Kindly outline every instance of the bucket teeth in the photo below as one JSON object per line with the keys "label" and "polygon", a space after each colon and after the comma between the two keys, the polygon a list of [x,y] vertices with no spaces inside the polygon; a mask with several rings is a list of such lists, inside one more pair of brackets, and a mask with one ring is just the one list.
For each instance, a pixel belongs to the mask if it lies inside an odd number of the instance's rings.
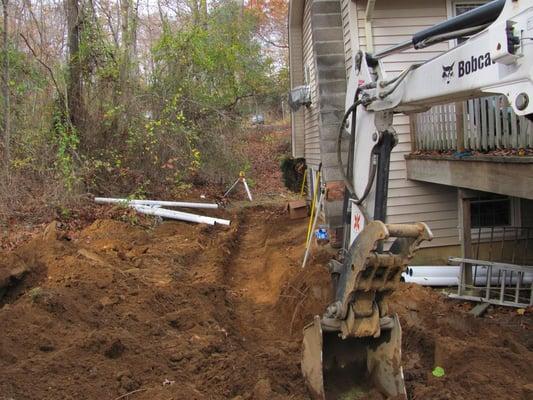
{"label": "bucket teeth", "polygon": [[312,398],[316,400],[324,400],[325,398],[323,376],[323,356],[322,358],[323,337],[320,318],[319,316],[315,316],[313,322],[306,326],[304,329],[302,349],[302,357],[301,366],[302,372]]}
{"label": "bucket teeth", "polygon": [[[379,221],[372,221],[361,232],[350,248],[343,263],[330,263],[330,272],[336,276],[336,299],[328,308],[323,318],[315,316],[314,321],[304,328],[302,371],[311,395],[313,399],[359,398],[362,393],[375,390],[388,397],[407,399],[401,362],[401,329],[397,315],[388,315],[387,296],[399,285],[401,274],[405,269],[422,241],[432,239],[431,230],[424,224],[385,224]],[[385,241],[394,239],[388,251],[383,251]]]}

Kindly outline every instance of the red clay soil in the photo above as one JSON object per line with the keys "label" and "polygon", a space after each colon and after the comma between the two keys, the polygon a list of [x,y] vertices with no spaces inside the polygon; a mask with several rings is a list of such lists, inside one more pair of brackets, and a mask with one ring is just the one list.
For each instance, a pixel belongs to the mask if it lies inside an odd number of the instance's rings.
{"label": "red clay soil", "polygon": [[[533,334],[533,314],[519,315],[515,309],[503,308],[489,309],[483,318],[476,318],[468,312],[474,305],[446,298],[444,295],[431,289],[412,284],[404,286],[392,296],[392,309],[400,315],[403,331],[403,362],[408,391],[413,399],[458,400],[507,399],[533,399]],[[437,366],[444,368],[445,376],[441,378],[434,377],[430,371]]]}
{"label": "red clay soil", "polygon": [[9,285],[0,310],[0,369],[0,399],[114,399],[131,391],[130,399],[302,399],[306,396],[299,370],[299,340],[288,336],[288,329],[280,330],[272,312],[281,277],[299,263],[305,224],[288,220],[274,211],[257,209],[242,218],[235,217],[232,228],[209,228],[178,222],[166,222],[150,230],[111,220],[98,220],[70,240],[56,239],[53,229],[0,258],[0,287]]}
{"label": "red clay soil", "polygon": [[[409,400],[471,400],[502,399],[533,400],[533,310],[526,311],[523,316],[514,309],[504,308],[490,308],[483,318],[476,318],[468,312],[473,307],[473,303],[462,303],[448,298],[438,291],[412,284],[401,284],[400,288],[390,298],[391,311],[399,314],[403,332],[402,355],[404,373]],[[287,284],[283,294],[293,297],[290,304],[279,305],[283,309],[298,309],[298,315],[292,320],[291,328],[298,336],[304,325],[324,309],[329,292],[323,282],[329,277],[323,261],[297,275]],[[445,375],[439,378],[432,376],[432,370],[438,366],[444,369]]]}
{"label": "red clay soil", "polygon": [[[256,400],[277,399],[308,399],[299,365],[302,326],[322,311],[331,297],[328,273],[323,266],[328,257],[325,251],[318,251],[306,272],[300,270],[307,220],[289,220],[282,210],[255,207],[229,216],[234,224],[229,228],[213,228],[173,221],[145,227],[109,219],[100,219],[80,231],[63,233],[51,227],[27,243],[0,256],[0,366],[0,399],[211,399]],[[404,370],[411,399],[530,399],[533,358],[532,318],[530,312],[519,316],[515,310],[496,310],[478,320],[467,314],[469,306],[449,300],[429,289],[406,285],[394,297],[394,308],[400,314],[404,331]],[[430,373],[435,365],[444,367],[446,373],[443,378],[434,378]]]}

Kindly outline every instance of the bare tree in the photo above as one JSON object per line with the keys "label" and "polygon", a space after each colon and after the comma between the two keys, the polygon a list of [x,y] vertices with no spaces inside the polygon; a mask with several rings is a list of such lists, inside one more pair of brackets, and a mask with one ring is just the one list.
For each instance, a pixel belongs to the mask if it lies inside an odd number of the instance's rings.
{"label": "bare tree", "polygon": [[82,70],[80,60],[80,43],[82,22],[80,6],[79,0],[66,0],[67,31],[68,53],[68,72],[67,95],[67,102],[70,119],[74,127],[79,128],[83,117],[83,103],[82,92],[83,88],[82,77]]}
{"label": "bare tree", "polygon": [[117,49],[120,47],[119,38],[119,34],[118,29],[115,28],[115,23],[114,18],[116,17],[114,14],[114,6],[108,2],[99,1],[96,3],[97,9],[95,7],[95,15],[96,17],[99,11],[104,16],[107,21],[107,28],[113,40],[114,45]]}
{"label": "bare tree", "polygon": [[200,23],[204,26],[208,25],[207,24],[208,11],[207,10],[207,0],[200,0]]}
{"label": "bare tree", "polygon": [[121,19],[122,54],[119,74],[121,95],[119,100],[123,110],[123,118],[119,118],[118,132],[123,132],[126,125],[125,117],[129,114],[132,102],[133,88],[133,77],[137,75],[137,39],[138,17],[138,2],[134,0],[120,0]]}
{"label": "bare tree", "polygon": [[9,54],[8,31],[9,26],[8,23],[8,0],[2,0],[3,10],[3,23],[2,38],[3,58],[2,87],[4,124],[3,128],[4,132],[4,163],[6,176],[9,176],[10,158],[10,137],[11,133],[10,118],[10,102],[9,83],[10,77]]}

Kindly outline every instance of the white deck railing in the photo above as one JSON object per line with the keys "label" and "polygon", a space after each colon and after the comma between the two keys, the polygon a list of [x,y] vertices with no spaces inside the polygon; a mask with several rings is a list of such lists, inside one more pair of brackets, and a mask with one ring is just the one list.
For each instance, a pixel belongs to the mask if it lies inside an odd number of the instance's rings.
{"label": "white deck railing", "polygon": [[533,123],[524,117],[518,117],[512,110],[503,96],[492,96],[473,99],[459,103],[448,104],[432,107],[429,111],[413,115],[413,138],[416,150],[457,151],[469,150],[486,151],[501,149],[515,149],[533,147]]}

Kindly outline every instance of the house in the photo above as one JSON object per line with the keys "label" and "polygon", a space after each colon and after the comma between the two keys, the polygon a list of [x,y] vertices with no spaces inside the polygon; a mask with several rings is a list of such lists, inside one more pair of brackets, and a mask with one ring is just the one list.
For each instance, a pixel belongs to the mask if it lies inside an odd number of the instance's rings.
{"label": "house", "polygon": [[[524,264],[529,262],[528,243],[533,234],[533,184],[533,129],[530,121],[513,113],[502,97],[490,96],[456,103],[437,106],[424,113],[394,116],[394,127],[399,136],[399,143],[394,149],[391,157],[387,217],[389,223],[427,222],[434,235],[434,240],[425,244],[414,261],[423,265],[443,265],[449,256],[476,257],[480,259],[494,259],[498,252],[515,263]],[[485,1],[425,0],[290,0],[289,15],[290,78],[292,89],[305,84],[309,86],[311,102],[292,114],[292,151],[294,156],[305,158],[311,174],[322,166],[322,180],[329,189],[343,187],[337,164],[336,139],[344,109],[345,88],[354,53],[359,50],[376,52],[410,39],[414,33],[485,3]],[[430,60],[456,44],[451,40],[420,50],[411,49],[385,57],[382,61],[388,75],[393,77],[412,64]],[[334,195],[325,200],[324,215],[331,230],[338,233],[342,223],[342,197],[337,190],[329,190]],[[507,247],[520,243],[522,250],[515,249],[506,256],[496,248],[500,242]]]}

